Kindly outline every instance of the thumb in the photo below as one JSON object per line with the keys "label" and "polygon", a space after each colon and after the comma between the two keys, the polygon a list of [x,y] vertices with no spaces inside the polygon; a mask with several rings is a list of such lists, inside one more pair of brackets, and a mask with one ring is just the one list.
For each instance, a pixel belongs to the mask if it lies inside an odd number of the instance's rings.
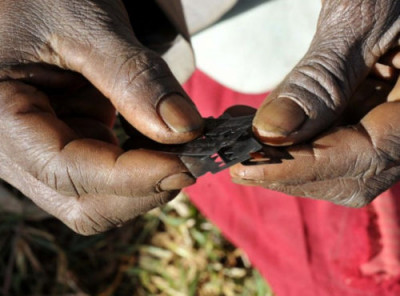
{"label": "thumb", "polygon": [[142,133],[156,141],[166,143],[180,143],[192,140],[201,133],[203,124],[201,116],[194,105],[173,75],[167,65],[161,57],[140,44],[130,28],[116,28],[115,31],[98,29],[88,33],[84,43],[74,38],[61,38],[52,40],[52,47],[62,61],[63,66],[69,69],[80,73],[84,76],[110,100],[127,121]]}
{"label": "thumb", "polygon": [[258,111],[253,123],[255,133],[264,143],[272,145],[288,145],[307,140],[332,125],[341,114],[358,86],[365,78],[377,60],[393,46],[400,31],[398,19],[400,12],[400,2],[395,0],[380,0],[376,1],[352,0],[339,1],[335,0],[325,0],[320,15],[317,30],[309,50],[305,56],[277,88],[270,95]]}

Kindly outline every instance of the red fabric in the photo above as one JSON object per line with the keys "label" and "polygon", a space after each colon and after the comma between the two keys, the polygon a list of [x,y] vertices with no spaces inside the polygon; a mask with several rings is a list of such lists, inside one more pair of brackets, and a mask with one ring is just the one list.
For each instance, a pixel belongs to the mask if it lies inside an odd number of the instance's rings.
{"label": "red fabric", "polygon": [[[216,175],[209,174],[200,178],[196,184],[187,190],[193,202],[208,218],[214,222],[231,241],[246,252],[254,265],[268,281],[278,296],[304,295],[311,296],[322,296],[327,295],[350,296],[400,295],[399,229],[398,211],[396,196],[400,195],[399,185],[387,192],[369,207],[361,209],[352,209],[336,206],[331,203],[287,196],[283,194],[259,188],[239,186],[231,183],[228,170]],[[258,107],[266,95],[248,95],[235,92],[220,85],[198,70],[184,88],[194,100],[203,116],[219,116],[228,106],[242,104]]]}

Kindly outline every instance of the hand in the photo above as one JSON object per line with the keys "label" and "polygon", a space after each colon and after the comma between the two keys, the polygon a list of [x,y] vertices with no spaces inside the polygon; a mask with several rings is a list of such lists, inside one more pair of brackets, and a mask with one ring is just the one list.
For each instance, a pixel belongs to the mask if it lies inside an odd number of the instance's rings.
{"label": "hand", "polygon": [[[254,122],[254,131],[263,142],[269,145],[285,146],[308,141],[314,138],[310,144],[293,146],[288,149],[294,158],[281,164],[249,167],[237,166],[231,172],[234,179],[241,184],[258,185],[295,195],[327,200],[340,204],[356,207],[364,206],[397,181],[400,176],[400,126],[399,118],[400,106],[397,101],[399,86],[383,81],[395,78],[400,56],[395,48],[399,44],[400,22],[400,2],[393,0],[364,0],[348,1],[324,0],[316,35],[307,54],[274,92],[268,98],[257,112]],[[373,79],[373,74],[381,80]],[[387,96],[392,88],[392,95]]]}
{"label": "hand", "polygon": [[160,57],[142,46],[137,39],[129,23],[129,18],[121,1],[111,0],[59,0],[51,1],[7,0],[0,3],[0,177],[15,186],[42,208],[60,219],[74,230],[82,234],[98,233],[131,220],[137,215],[169,201],[184,187],[190,185],[195,181],[181,162],[175,157],[139,149],[126,152],[118,147],[116,139],[111,130],[117,109],[129,123],[146,136],[163,143],[182,143],[197,137],[201,132],[202,120],[196,109]]}

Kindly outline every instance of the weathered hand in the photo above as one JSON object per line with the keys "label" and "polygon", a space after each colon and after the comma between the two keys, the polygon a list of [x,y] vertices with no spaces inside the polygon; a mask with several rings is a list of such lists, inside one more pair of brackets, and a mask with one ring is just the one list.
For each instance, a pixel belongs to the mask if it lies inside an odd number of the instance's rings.
{"label": "weathered hand", "polygon": [[[327,200],[340,204],[357,207],[365,205],[396,182],[400,177],[400,137],[399,118],[400,106],[397,100],[398,86],[383,81],[397,75],[395,68],[399,69],[399,56],[394,48],[399,45],[400,22],[400,2],[393,0],[360,0],[352,1],[324,0],[316,35],[307,54],[276,90],[271,94],[258,111],[254,123],[254,131],[263,142],[270,145],[284,146],[307,141],[326,131],[308,144],[295,146],[288,149],[294,158],[279,165],[271,165],[250,167],[236,166],[231,172],[234,179],[239,183],[251,185],[258,185],[295,195]],[[380,80],[372,79],[378,74]],[[392,89],[392,93],[388,98],[388,93]]]}
{"label": "weathered hand", "polygon": [[161,58],[141,45],[137,39],[129,23],[129,18],[121,1],[109,0],[58,0],[52,1],[8,0],[0,2],[0,177],[15,186],[28,196],[38,205],[61,220],[74,230],[83,234],[93,234],[127,222],[136,216],[173,198],[181,188],[192,184],[194,180],[180,161],[174,157],[138,149],[126,152],[119,148],[111,130],[117,109],[129,123],[146,136],[163,143],[181,143],[197,137],[201,132],[202,120],[195,107],[185,94]]}

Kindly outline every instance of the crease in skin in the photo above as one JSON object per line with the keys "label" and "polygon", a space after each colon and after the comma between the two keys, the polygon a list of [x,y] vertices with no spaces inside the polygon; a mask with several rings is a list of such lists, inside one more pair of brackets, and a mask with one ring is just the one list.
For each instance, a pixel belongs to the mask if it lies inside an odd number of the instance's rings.
{"label": "crease in skin", "polygon": [[[105,179],[105,184],[107,185],[112,184],[112,180],[114,179],[114,175],[119,162],[120,157],[124,154],[123,153],[118,156],[114,158],[113,166],[112,167],[109,171],[106,178]],[[98,186],[94,186],[95,192],[97,194],[99,193],[97,187]]]}
{"label": "crease in skin", "polygon": [[[50,184],[45,182],[42,178],[37,175],[36,175],[31,172],[27,171],[19,166],[13,169],[16,170],[16,168],[19,168],[20,171],[25,173],[27,174],[36,181],[40,184],[56,192],[58,192],[58,181],[57,174],[54,173],[54,181],[55,179],[54,187],[51,187]],[[75,197],[80,195],[77,192],[75,186],[75,193],[78,194],[73,196]],[[23,190],[24,195],[30,196],[27,192],[26,194]],[[5,180],[7,180],[8,179],[3,176],[1,178]],[[47,208],[42,206],[44,205],[38,205],[42,208]],[[32,200],[36,203],[37,203],[37,200],[35,199]],[[12,181],[11,184],[14,184]],[[59,217],[61,216],[56,216]]]}
{"label": "crease in skin", "polygon": [[[38,62],[44,62],[49,64],[54,65],[66,70],[72,69],[67,63],[63,57],[61,53],[62,43],[66,42],[63,40],[65,37],[61,38],[55,34],[51,34],[46,38],[46,42],[43,42],[42,47],[35,50],[36,52]],[[78,72],[80,72],[79,69],[73,69]]]}
{"label": "crease in skin", "polygon": [[365,206],[367,203],[360,201],[360,194],[361,190],[357,186],[357,190],[353,191],[353,193],[348,197],[343,199],[340,194],[337,194],[337,197],[332,199],[336,204],[349,207],[359,208]]}
{"label": "crease in skin", "polygon": [[95,205],[93,208],[92,206],[92,208],[96,214],[97,215],[107,222],[109,225],[107,226],[116,227],[119,225],[122,225],[122,221],[116,222],[115,222],[106,216],[101,213],[97,208]]}
{"label": "crease in skin", "polygon": [[44,108],[39,104],[37,104],[33,103],[33,104],[28,105],[24,108],[15,113],[15,115],[20,115],[37,114],[41,114],[39,113],[48,114],[54,115],[56,114],[47,108],[46,109]]}
{"label": "crease in skin", "polygon": [[[380,37],[374,48],[372,48],[371,53],[372,54],[373,54],[375,58],[375,62],[392,48],[393,48],[393,44],[396,44],[396,39],[398,44],[400,39],[399,40],[400,34],[399,36],[400,26],[400,20],[398,17],[397,20],[393,22],[393,23],[390,28],[391,29],[384,30],[382,35]],[[398,13],[400,13],[400,5],[398,11]]]}
{"label": "crease in skin", "polygon": [[89,194],[88,189],[87,191],[83,183],[81,182],[80,181],[80,186],[79,186],[83,192],[84,196],[85,195]]}
{"label": "crease in skin", "polygon": [[[376,158],[378,159],[376,167],[376,171],[375,175],[377,176],[382,173],[381,172],[385,170],[387,163],[388,158],[382,156],[386,154],[386,152],[382,151],[373,139],[368,130],[361,121],[357,126],[358,128],[357,127],[358,132],[361,132],[366,137],[364,137],[369,143],[375,155],[371,155],[371,161]],[[378,168],[381,166],[378,164],[381,164],[382,168]]]}
{"label": "crease in skin", "polygon": [[[327,108],[335,113],[337,112],[338,107],[342,105],[341,98],[346,96],[338,90],[343,89],[343,81],[340,81],[337,74],[333,70],[329,69],[325,64],[320,62],[314,61],[315,62],[310,62],[306,65],[302,66],[297,69],[297,72],[306,77],[312,82],[310,83],[304,82],[305,85],[296,84],[300,87],[309,92],[325,105]],[[325,78],[334,78],[334,81],[330,81]],[[307,115],[311,116],[311,111],[308,111]],[[312,91],[308,89],[312,84]],[[321,73],[323,73],[325,77],[321,77]],[[316,71],[319,73],[312,73]]]}
{"label": "crease in skin", "polygon": [[[136,71],[132,76],[130,71],[126,82],[125,83],[129,85],[133,85],[135,81],[136,81],[143,75],[150,73],[154,70],[157,71],[159,66],[154,63],[148,63],[141,61],[140,62],[141,66],[137,66],[137,61],[135,61],[135,68],[139,69],[139,71]],[[122,72],[122,70],[127,63],[131,63],[132,61],[129,57],[129,60],[125,61],[123,65],[122,64],[120,69]],[[120,77],[119,73],[117,73],[116,77]],[[158,79],[158,75],[157,77],[152,79]],[[147,59],[151,60],[151,57]],[[129,67],[130,70],[133,67]]]}
{"label": "crease in skin", "polygon": [[[311,116],[310,109],[306,106],[305,102],[304,102],[300,100],[295,96],[291,94],[287,93],[281,93],[277,98],[277,99],[281,99],[286,98],[293,101],[294,102],[303,110],[305,114],[308,118],[312,119]],[[305,87],[304,89],[307,91],[308,91]]]}
{"label": "crease in skin", "polygon": [[[281,184],[281,186],[297,186],[319,182],[331,181],[343,179],[344,180],[359,180],[359,176],[352,174],[347,174],[346,176],[342,176],[335,175],[328,173],[320,173],[314,170],[313,177],[309,179],[300,181],[301,179],[294,177],[289,180],[281,181],[271,181],[277,184]],[[239,171],[239,176],[242,180],[259,184],[263,184],[269,186],[272,184],[267,180],[268,172],[267,174],[268,167],[264,167],[266,168],[257,171],[262,172],[262,179],[249,179],[246,173],[246,169]],[[306,156],[309,157],[315,153],[307,153]],[[330,159],[329,156],[326,156],[325,159]],[[321,162],[317,158],[316,163]],[[328,164],[326,167],[330,167]]]}
{"label": "crease in skin", "polygon": [[[350,181],[354,181],[359,182],[360,180],[353,178],[342,178],[338,178],[308,182],[301,184],[279,184],[279,190],[288,194],[314,199],[319,199],[328,200],[336,204],[349,207],[361,207],[366,205],[370,200],[367,201],[365,198],[360,198],[361,188],[357,186],[356,189],[352,189],[351,195],[347,195],[347,191],[342,191],[348,188],[353,187],[345,184]],[[323,188],[327,186],[323,183],[330,183],[329,188],[334,188],[327,191],[325,190],[322,196],[318,188]],[[305,185],[310,186],[314,188],[313,192],[309,189],[304,188]],[[331,185],[333,181],[335,185]],[[336,191],[340,189],[340,192]],[[303,191],[303,194],[299,193]],[[324,196],[324,198],[320,197]]]}
{"label": "crease in skin", "polygon": [[157,183],[154,187],[154,193],[157,193],[155,194],[163,192],[162,187],[161,189],[161,184],[163,180],[162,178],[161,180],[157,182]]}
{"label": "crease in skin", "polygon": [[[80,224],[81,226],[81,234],[84,234],[99,233],[101,232],[106,228],[88,214],[83,207],[80,212],[80,217],[77,224],[75,225]],[[91,222],[89,223],[84,223],[84,218]],[[86,229],[85,229],[88,225],[91,231],[89,231]],[[86,225],[86,227],[83,226]],[[78,222],[80,221],[81,223]],[[83,218],[82,216],[83,214]]]}
{"label": "crease in skin", "polygon": [[[40,169],[36,169],[37,172],[35,174],[31,174],[39,180],[42,178],[40,177],[48,168],[49,164],[51,164],[58,155],[55,152],[54,155],[53,155],[46,160],[42,165],[41,163],[41,167]],[[53,174],[56,175],[56,173]]]}
{"label": "crease in skin", "polygon": [[53,172],[53,186],[56,192],[58,192],[58,179],[57,174]]}
{"label": "crease in skin", "polygon": [[65,169],[66,169],[66,174],[69,180],[70,185],[71,185],[77,199],[80,199],[80,194],[71,176],[68,165],[67,165]]}
{"label": "crease in skin", "polygon": [[71,228],[73,229],[78,233],[84,233],[79,229],[78,225],[78,221],[77,220],[73,220],[73,226],[75,226]]}
{"label": "crease in skin", "polygon": [[[138,50],[136,50],[131,52],[127,55],[122,55],[115,57],[113,57],[114,63],[118,64],[118,68],[113,75],[116,77],[123,77],[127,76],[128,77],[123,83],[127,85],[131,85],[141,75],[155,68],[155,64],[151,65],[143,61],[139,58],[142,53]],[[112,90],[108,93],[119,93],[119,85],[121,82],[117,79],[110,79],[113,81],[113,85],[108,89]],[[127,75],[124,75],[124,70],[128,69]],[[138,69],[140,69],[139,71],[135,71]]]}
{"label": "crease in skin", "polygon": [[[379,175],[381,171],[379,168],[379,163],[377,164],[375,164],[373,158],[371,157],[368,164],[364,165],[364,166],[368,168],[363,172],[359,172],[359,174],[354,176],[357,178],[358,178],[364,182],[365,185],[371,178],[372,178]],[[365,160],[361,161],[360,162],[360,163],[365,162]],[[357,167],[357,162],[355,166]]]}

